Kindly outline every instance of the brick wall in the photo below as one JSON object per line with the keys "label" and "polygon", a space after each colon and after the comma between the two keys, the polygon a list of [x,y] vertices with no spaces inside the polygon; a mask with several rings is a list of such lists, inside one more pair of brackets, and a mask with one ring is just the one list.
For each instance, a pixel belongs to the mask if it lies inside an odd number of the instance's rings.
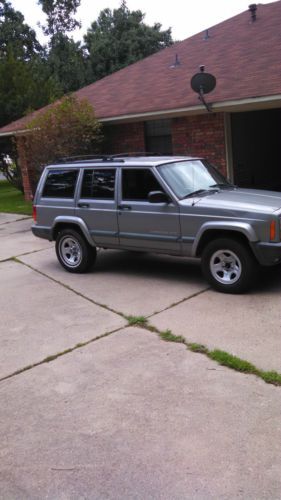
{"label": "brick wall", "polygon": [[225,142],[224,119],[223,113],[212,113],[203,115],[176,118],[172,120],[173,154],[184,154],[198,156],[203,156],[216,166],[221,167],[221,171],[226,175],[226,153]]}
{"label": "brick wall", "polygon": [[35,189],[35,181],[34,172],[31,165],[28,163],[26,155],[26,141],[24,136],[18,136],[16,139],[17,148],[19,163],[21,170],[22,177],[24,190],[25,198],[28,201],[32,200]]}
{"label": "brick wall", "polygon": [[[224,120],[223,114],[214,113],[204,115],[178,118],[172,119],[172,130],[173,154],[183,154],[206,157],[215,165],[221,168],[222,172],[226,175],[226,156],[225,143]],[[115,154],[129,152],[141,152],[145,151],[145,143],[144,122],[116,125],[104,126],[103,131],[105,138],[103,149],[105,153],[110,153]],[[32,166],[26,161],[25,148],[25,140],[23,136],[17,137],[17,147],[20,159],[25,195],[26,200],[32,199],[34,192],[34,176],[32,170]]]}
{"label": "brick wall", "polygon": [[137,123],[130,123],[119,125],[104,126],[103,131],[105,137],[104,152],[109,153],[115,154],[129,152],[145,152],[145,147],[144,124],[142,121]]}

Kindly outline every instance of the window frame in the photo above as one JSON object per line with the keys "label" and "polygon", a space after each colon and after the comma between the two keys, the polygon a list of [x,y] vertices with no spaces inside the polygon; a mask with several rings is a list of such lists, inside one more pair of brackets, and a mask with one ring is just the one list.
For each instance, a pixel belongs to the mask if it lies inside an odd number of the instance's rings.
{"label": "window frame", "polygon": [[[113,166],[88,166],[84,168],[83,167],[81,174],[80,187],[78,197],[79,200],[84,200],[102,202],[115,202],[116,200],[117,186],[117,179],[118,175],[117,168]],[[106,171],[111,170],[115,172],[114,186],[114,190],[113,197],[111,198],[88,197],[82,197],[82,193],[84,177],[86,170],[90,170],[94,173],[95,170],[101,170]]]}
{"label": "window frame", "polygon": [[[48,168],[43,179],[40,195],[40,199],[47,200],[63,200],[74,201],[76,196],[77,189],[79,182],[80,172],[80,168],[78,167],[74,168],[70,167],[68,168]],[[44,194],[44,192],[48,178],[50,174],[54,173],[55,172],[59,173],[68,172],[76,172],[76,178],[74,187],[73,194],[72,196],[63,196],[59,195],[55,196],[49,196]]]}
{"label": "window frame", "polygon": [[164,192],[166,192],[166,191],[165,187],[163,187],[157,175],[157,172],[150,166],[137,165],[135,166],[122,166],[120,169],[120,202],[124,202],[125,203],[129,202],[140,203],[149,203],[148,199],[142,199],[126,198],[126,200],[123,196],[123,175],[124,171],[141,170],[145,170],[150,172],[153,176],[159,185],[160,190]]}

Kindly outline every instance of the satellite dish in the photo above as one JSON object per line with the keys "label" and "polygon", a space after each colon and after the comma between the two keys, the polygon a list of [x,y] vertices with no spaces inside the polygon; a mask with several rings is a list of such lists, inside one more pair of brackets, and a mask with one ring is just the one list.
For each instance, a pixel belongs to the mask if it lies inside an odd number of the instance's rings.
{"label": "satellite dish", "polygon": [[205,68],[204,66],[200,66],[200,72],[195,74],[192,78],[191,81],[191,86],[192,90],[198,94],[199,94],[199,98],[203,103],[209,112],[210,111],[211,111],[210,105],[207,104],[204,98],[204,94],[207,94],[214,90],[214,89],[216,85],[216,79],[212,74],[203,72]]}
{"label": "satellite dish", "polygon": [[212,74],[208,73],[201,72],[194,75],[191,80],[191,86],[195,93],[196,91],[199,95],[200,91],[204,93],[204,94],[208,94],[209,92],[213,91],[216,85],[216,79]]}

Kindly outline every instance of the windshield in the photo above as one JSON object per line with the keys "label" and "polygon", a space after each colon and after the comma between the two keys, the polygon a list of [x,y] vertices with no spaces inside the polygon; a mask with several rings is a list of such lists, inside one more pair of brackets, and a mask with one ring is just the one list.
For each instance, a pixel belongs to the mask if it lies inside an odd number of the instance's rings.
{"label": "windshield", "polygon": [[233,186],[216,169],[207,162],[202,160],[186,160],[186,161],[171,163],[164,165],[158,167],[161,175],[169,186],[171,188],[178,198],[182,199],[199,191],[212,191],[216,188],[219,189]]}

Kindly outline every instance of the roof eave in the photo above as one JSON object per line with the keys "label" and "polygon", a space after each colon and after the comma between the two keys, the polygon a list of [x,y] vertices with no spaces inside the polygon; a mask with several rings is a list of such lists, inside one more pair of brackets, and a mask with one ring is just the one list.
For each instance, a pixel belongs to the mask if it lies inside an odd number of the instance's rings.
{"label": "roof eave", "polygon": [[[113,124],[130,122],[134,121],[149,120],[165,118],[170,118],[184,116],[189,116],[203,114],[207,113],[206,108],[202,105],[198,105],[196,106],[192,106],[160,111],[149,112],[123,115],[113,117],[99,118],[100,122],[107,124]],[[247,111],[273,108],[281,106],[281,94],[261,97],[254,97],[243,99],[229,100],[212,104],[212,112],[232,112]]]}
{"label": "roof eave", "polygon": [[[207,113],[206,108],[201,104],[199,105],[172,109],[160,111],[156,111],[123,115],[116,116],[112,117],[98,118],[101,123],[110,125],[140,121],[152,120],[164,118],[171,118],[183,116],[189,116],[203,114]],[[281,107],[281,94],[259,97],[254,97],[242,99],[235,99],[216,103],[212,103],[212,112],[232,112],[251,111],[265,109],[270,109],[278,107]],[[0,132],[0,137],[17,136],[30,132],[30,129],[21,129],[19,130],[4,132]]]}
{"label": "roof eave", "polygon": [[20,129],[18,130],[6,132],[0,132],[0,137],[11,136],[17,136],[25,134],[31,131],[30,129]]}

